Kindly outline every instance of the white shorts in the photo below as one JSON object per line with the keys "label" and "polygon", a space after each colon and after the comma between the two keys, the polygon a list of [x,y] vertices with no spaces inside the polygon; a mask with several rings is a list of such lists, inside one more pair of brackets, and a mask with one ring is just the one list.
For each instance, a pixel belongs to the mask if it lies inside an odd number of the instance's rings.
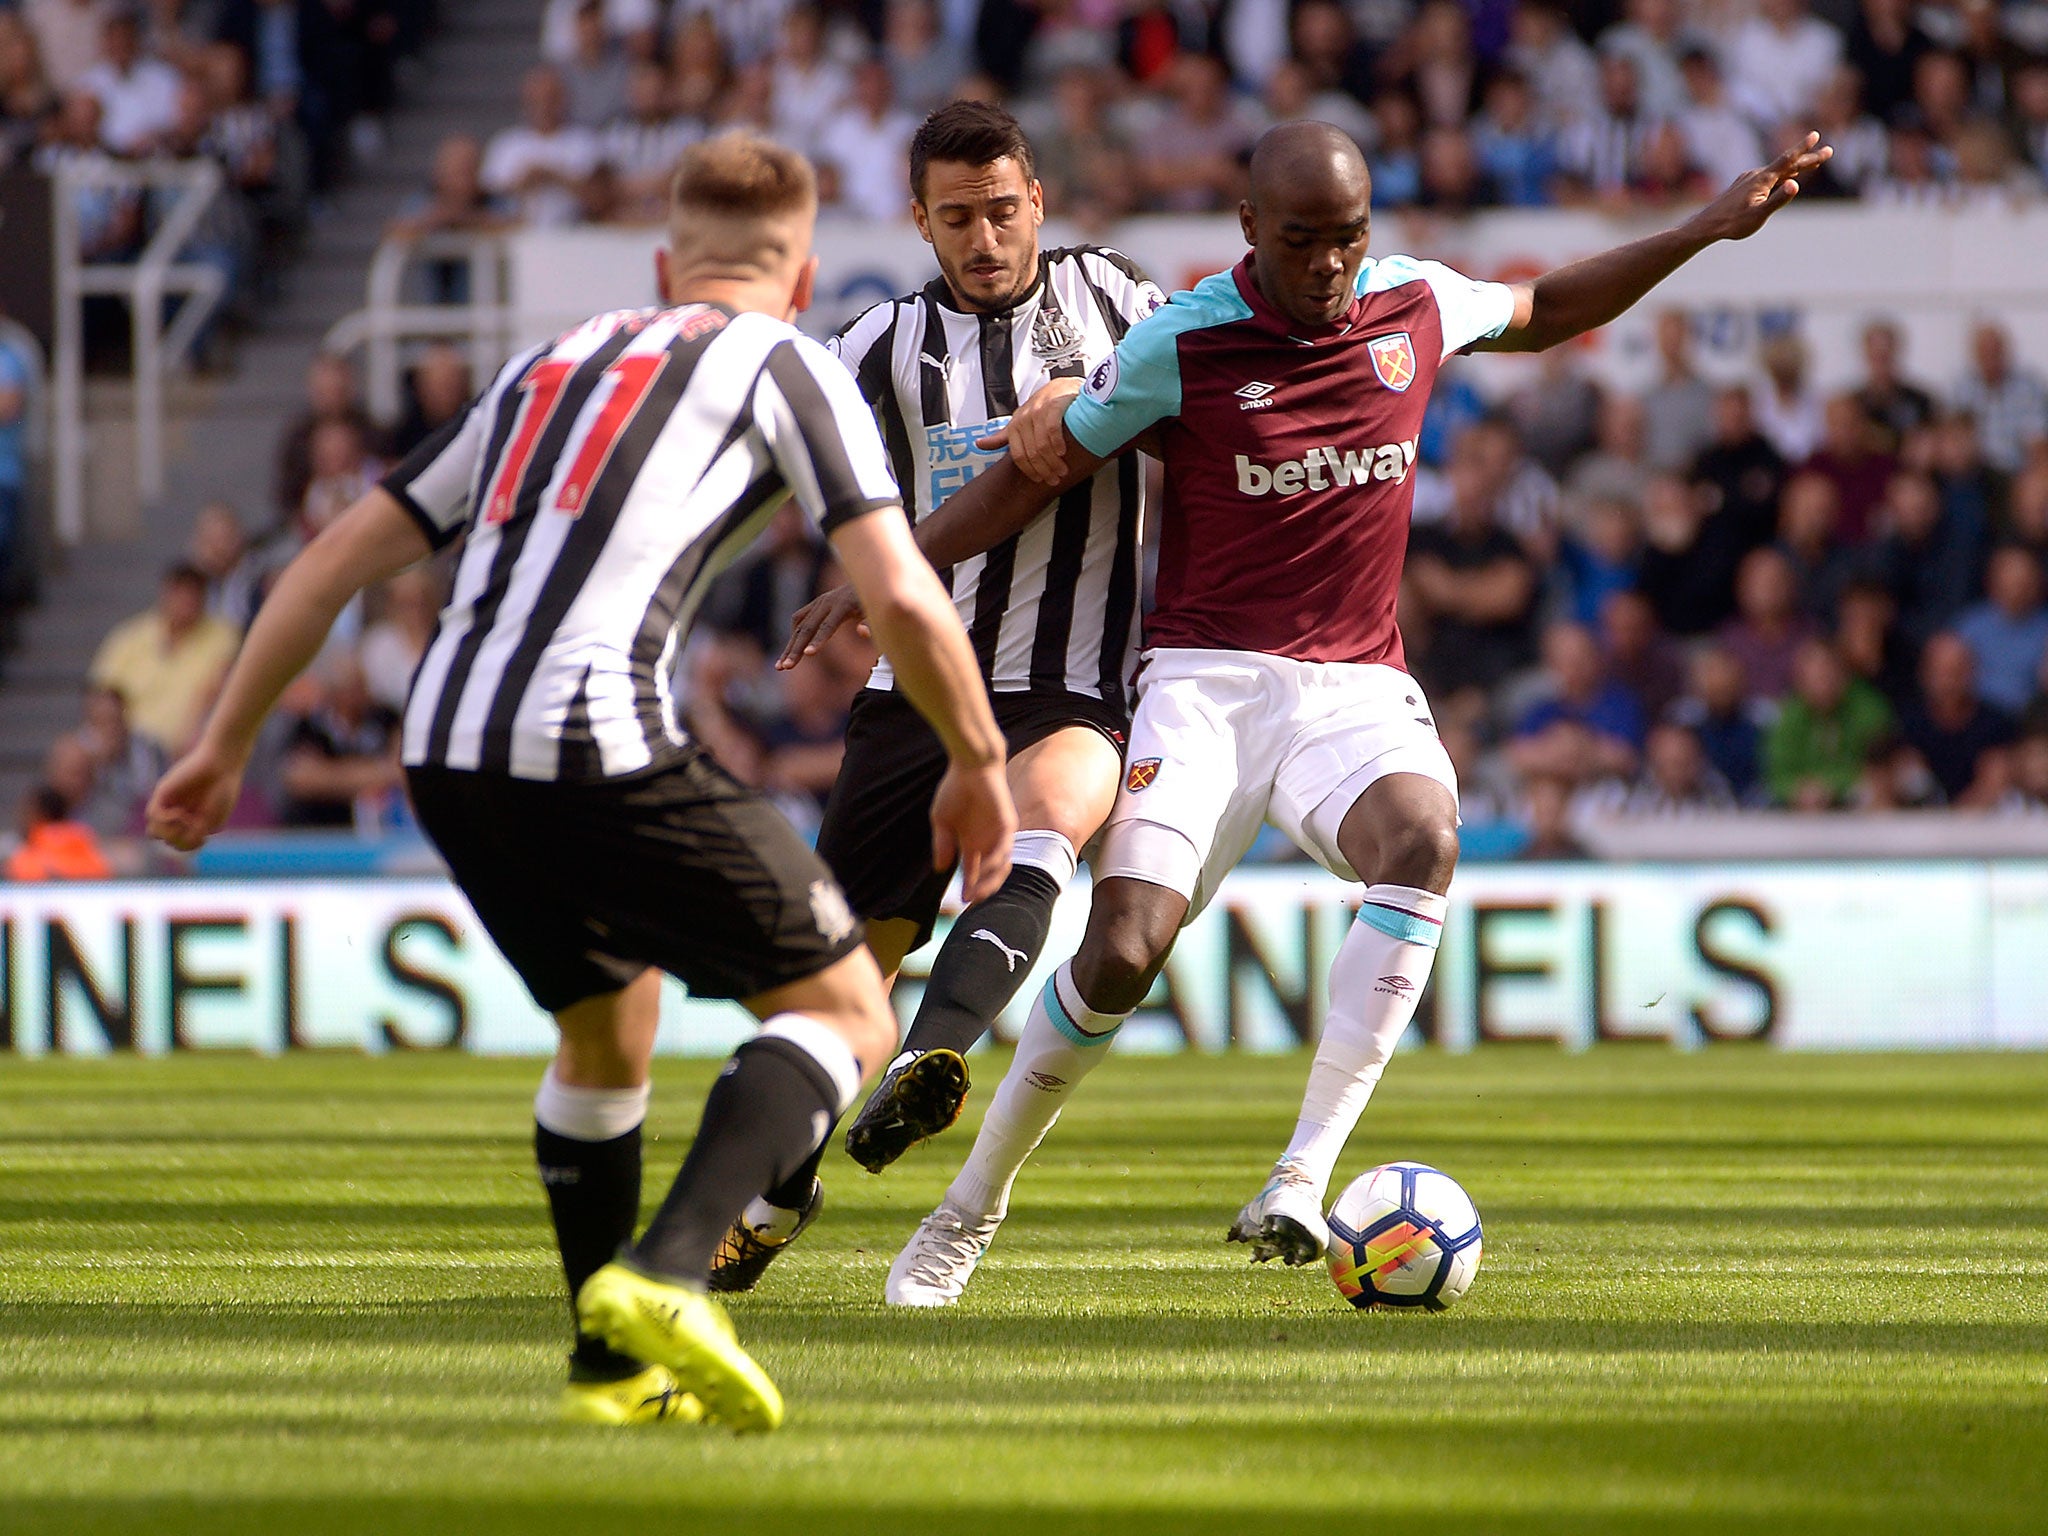
{"label": "white shorts", "polygon": [[1336,837],[1343,816],[1372,782],[1395,772],[1421,773],[1457,795],[1455,771],[1438,737],[1424,691],[1409,674],[1385,665],[1303,662],[1256,652],[1162,648],[1145,654],[1126,758],[1126,773],[1093,870],[1097,879],[1121,875],[1174,889],[1189,899],[1188,921],[1203,910],[1224,875],[1242,859],[1264,822],[1273,825],[1330,872],[1347,881],[1360,878],[1338,849]]}

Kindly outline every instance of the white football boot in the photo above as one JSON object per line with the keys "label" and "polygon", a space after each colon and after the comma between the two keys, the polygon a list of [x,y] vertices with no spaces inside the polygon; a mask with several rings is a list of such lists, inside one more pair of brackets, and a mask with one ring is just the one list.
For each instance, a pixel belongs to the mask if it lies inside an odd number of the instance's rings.
{"label": "white football boot", "polygon": [[948,1307],[958,1300],[1000,1224],[1002,1217],[979,1217],[945,1200],[921,1223],[893,1262],[885,1287],[885,1301],[892,1306],[921,1307]]}
{"label": "white football boot", "polygon": [[1295,1165],[1283,1158],[1258,1196],[1241,1210],[1228,1232],[1227,1241],[1252,1243],[1254,1262],[1265,1262],[1277,1257],[1292,1267],[1320,1260],[1328,1249],[1329,1230],[1321,1208],[1320,1194],[1312,1180]]}

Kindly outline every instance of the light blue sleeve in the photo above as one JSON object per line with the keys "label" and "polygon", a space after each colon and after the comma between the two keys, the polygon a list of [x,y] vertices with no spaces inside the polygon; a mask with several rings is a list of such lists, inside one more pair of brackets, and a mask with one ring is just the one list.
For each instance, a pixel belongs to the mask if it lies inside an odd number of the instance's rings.
{"label": "light blue sleeve", "polygon": [[1230,272],[1207,277],[1196,289],[1176,293],[1167,303],[1130,328],[1113,353],[1098,363],[1064,415],[1065,425],[1082,447],[1100,457],[1111,457],[1151,425],[1179,414],[1182,406],[1179,339],[1189,332],[1250,317],[1251,311],[1238,294]]}
{"label": "light blue sleeve", "polygon": [[1385,290],[1419,279],[1428,283],[1439,310],[1444,359],[1478,340],[1494,338],[1503,333],[1514,314],[1514,294],[1510,285],[1472,279],[1439,262],[1394,255],[1363,264],[1356,286],[1359,294]]}

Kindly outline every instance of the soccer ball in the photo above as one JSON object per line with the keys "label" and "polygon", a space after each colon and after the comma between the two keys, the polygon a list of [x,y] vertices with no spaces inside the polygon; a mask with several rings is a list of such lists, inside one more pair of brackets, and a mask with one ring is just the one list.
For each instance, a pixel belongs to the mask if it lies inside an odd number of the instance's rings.
{"label": "soccer ball", "polygon": [[1341,1193],[1328,1215],[1330,1238],[1328,1261],[1337,1290],[1356,1308],[1396,1307],[1443,1311],[1466,1292],[1477,1272],[1482,1250],[1480,1218],[1470,1197],[1449,1175],[1419,1163],[1388,1163],[1364,1173]]}

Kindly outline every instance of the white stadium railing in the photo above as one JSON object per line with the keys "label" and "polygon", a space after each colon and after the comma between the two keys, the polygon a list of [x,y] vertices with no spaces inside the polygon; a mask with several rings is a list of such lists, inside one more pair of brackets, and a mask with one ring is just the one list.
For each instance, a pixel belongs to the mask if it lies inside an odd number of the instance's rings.
{"label": "white stadium railing", "polygon": [[[327,331],[325,349],[345,355],[362,350],[366,404],[373,418],[395,420],[403,410],[403,375],[410,346],[431,341],[465,342],[474,378],[485,379],[511,354],[512,313],[508,304],[504,236],[437,234],[385,240],[377,249],[367,275],[365,307],[343,318]],[[404,294],[410,275],[430,263],[457,263],[465,270],[469,299],[464,304],[410,303]]]}

